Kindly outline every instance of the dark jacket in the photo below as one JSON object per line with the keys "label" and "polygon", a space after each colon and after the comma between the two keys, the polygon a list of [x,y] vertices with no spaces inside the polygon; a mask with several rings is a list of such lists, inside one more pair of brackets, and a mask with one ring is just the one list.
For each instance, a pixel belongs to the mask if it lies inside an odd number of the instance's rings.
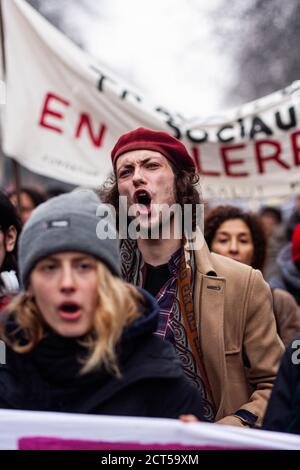
{"label": "dark jacket", "polygon": [[300,434],[300,334],[294,338],[294,339],[284,354],[278,375],[272,393],[267,409],[264,420],[263,428],[267,430],[293,433]]}
{"label": "dark jacket", "polygon": [[202,419],[202,400],[196,388],[184,375],[173,346],[152,335],[156,328],[159,309],[155,301],[149,293],[144,292],[149,307],[144,315],[133,322],[123,335],[118,348],[119,365],[122,377],[118,378],[107,372],[104,368],[84,375],[77,375],[82,366],[78,361],[87,351],[75,339],[61,337],[49,330],[47,335],[38,345],[33,352],[26,354],[18,354],[7,347],[6,366],[0,367],[0,408],[114,415],[176,418],[181,414],[193,414]]}
{"label": "dark jacket", "polygon": [[298,270],[291,257],[291,245],[289,242],[280,252],[277,259],[277,264],[279,269],[280,275],[276,277],[270,279],[269,284],[272,289],[279,288],[285,290],[291,294],[295,299],[298,305],[300,305],[300,271]]}
{"label": "dark jacket", "polygon": [[285,290],[275,288],[277,289],[272,289],[273,299],[273,308],[276,321],[277,331],[285,346],[288,347],[293,338],[300,332],[300,308],[291,294]]}

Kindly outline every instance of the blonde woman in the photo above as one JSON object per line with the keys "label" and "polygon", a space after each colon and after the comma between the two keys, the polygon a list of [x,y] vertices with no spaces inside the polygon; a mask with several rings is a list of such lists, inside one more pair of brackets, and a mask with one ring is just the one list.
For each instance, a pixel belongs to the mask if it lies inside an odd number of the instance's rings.
{"label": "blonde woman", "polygon": [[118,241],[112,225],[107,224],[108,237],[104,240],[97,237],[97,227],[101,219],[96,215],[102,207],[96,195],[90,191],[79,191],[51,199],[37,208],[25,226],[20,238],[19,249],[19,262],[20,274],[25,290],[7,309],[2,319],[0,336],[7,344],[6,365],[0,368],[0,408],[122,415],[176,418],[183,413],[191,413],[202,419],[204,406],[197,390],[185,377],[177,360],[173,347],[154,336],[159,310],[157,304],[150,294],[124,283],[119,276],[119,264]]}

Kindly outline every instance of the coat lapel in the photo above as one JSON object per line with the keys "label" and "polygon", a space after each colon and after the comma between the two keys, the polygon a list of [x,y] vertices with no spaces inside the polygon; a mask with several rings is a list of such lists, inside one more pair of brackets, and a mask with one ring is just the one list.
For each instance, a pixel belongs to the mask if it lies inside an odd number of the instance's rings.
{"label": "coat lapel", "polygon": [[[226,282],[224,278],[218,276],[214,269],[209,250],[205,242],[204,242],[201,249],[195,251],[195,257],[196,271],[194,295],[194,306],[200,341],[200,346],[208,379],[211,387],[214,401],[216,406],[217,412],[222,408],[222,398],[226,380],[224,333],[224,306],[225,286]],[[218,419],[218,412],[216,417]]]}

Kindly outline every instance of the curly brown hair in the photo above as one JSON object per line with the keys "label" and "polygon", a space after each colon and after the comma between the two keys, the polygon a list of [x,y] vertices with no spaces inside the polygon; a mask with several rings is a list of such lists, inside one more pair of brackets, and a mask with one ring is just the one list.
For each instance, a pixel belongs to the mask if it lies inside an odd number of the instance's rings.
{"label": "curly brown hair", "polygon": [[251,266],[256,269],[262,270],[265,262],[267,243],[265,234],[261,223],[256,215],[250,212],[245,211],[237,207],[226,205],[222,206],[218,206],[212,209],[205,218],[204,231],[204,236],[209,248],[211,248],[213,240],[218,229],[222,224],[228,220],[237,219],[241,219],[248,227],[251,233],[254,249],[253,259]]}
{"label": "curly brown hair", "polygon": [[[176,203],[180,204],[181,208],[183,209],[185,204],[189,204],[192,205],[193,223],[193,230],[195,230],[197,224],[196,215],[197,217],[196,206],[202,203],[202,199],[198,184],[199,182],[199,176],[194,169],[186,169],[184,170],[176,168],[171,162],[168,162],[172,168],[175,178],[175,183]],[[116,209],[117,223],[117,229],[119,229],[118,225],[119,217],[119,195],[117,179],[114,173],[111,173],[102,186],[98,189],[97,193],[103,203],[110,204]]]}

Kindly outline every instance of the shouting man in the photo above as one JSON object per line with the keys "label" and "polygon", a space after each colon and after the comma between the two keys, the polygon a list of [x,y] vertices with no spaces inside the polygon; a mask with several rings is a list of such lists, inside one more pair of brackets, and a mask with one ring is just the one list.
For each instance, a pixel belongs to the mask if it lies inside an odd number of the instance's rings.
{"label": "shouting man", "polygon": [[[264,281],[260,272],[230,259],[209,252],[199,227],[200,197],[196,187],[198,180],[193,160],[182,143],[167,133],[140,128],[121,136],[111,152],[114,174],[101,190],[101,200],[114,206],[119,216],[125,205],[128,216],[125,220],[127,239],[124,235],[124,224],[119,225],[123,275],[127,281],[143,287],[155,296],[160,306],[160,318],[156,334],[174,344],[186,374],[199,389],[206,403],[206,419],[229,425],[252,426],[261,424],[284,347],[277,335],[270,290]],[[170,235],[166,236],[166,225]]]}

